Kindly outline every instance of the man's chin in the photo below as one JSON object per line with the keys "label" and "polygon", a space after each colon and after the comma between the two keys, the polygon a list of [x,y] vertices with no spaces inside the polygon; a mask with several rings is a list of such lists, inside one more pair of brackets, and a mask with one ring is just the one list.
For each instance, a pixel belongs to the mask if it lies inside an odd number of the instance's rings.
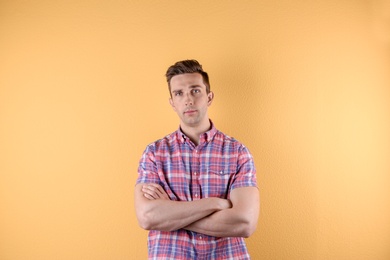
{"label": "man's chin", "polygon": [[197,120],[184,120],[182,121],[186,126],[191,127],[195,127],[199,125],[199,121]]}

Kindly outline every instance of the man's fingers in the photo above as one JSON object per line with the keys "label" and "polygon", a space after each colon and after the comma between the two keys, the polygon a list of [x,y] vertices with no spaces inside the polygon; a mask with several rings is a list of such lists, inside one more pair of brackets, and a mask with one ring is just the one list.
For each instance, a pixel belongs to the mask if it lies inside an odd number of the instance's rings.
{"label": "man's fingers", "polygon": [[[165,191],[160,185],[151,183],[153,184],[147,184],[142,187],[142,191],[144,192],[145,197],[147,197],[149,199],[160,199],[158,198],[165,199],[169,199],[169,197]],[[145,195],[147,194],[148,196]]]}
{"label": "man's fingers", "polygon": [[160,192],[153,187],[152,187],[149,185],[145,185],[144,187],[143,185],[142,191],[146,194],[147,194],[155,199],[161,198],[160,197]]}
{"label": "man's fingers", "polygon": [[146,193],[144,193],[144,195],[147,199],[152,200],[156,199],[150,195]]}
{"label": "man's fingers", "polygon": [[147,192],[148,191],[161,194],[161,190],[158,189],[158,188],[151,185],[148,185],[144,186],[144,188]]}
{"label": "man's fingers", "polygon": [[156,184],[151,184],[148,186],[152,186],[156,192],[158,192],[160,194],[164,194],[165,192],[164,190],[160,185]]}
{"label": "man's fingers", "polygon": [[165,199],[169,199],[169,196],[168,195],[163,188],[164,187],[159,186],[161,185],[155,184],[149,184],[152,186],[157,190],[155,191],[159,193],[159,197]]}

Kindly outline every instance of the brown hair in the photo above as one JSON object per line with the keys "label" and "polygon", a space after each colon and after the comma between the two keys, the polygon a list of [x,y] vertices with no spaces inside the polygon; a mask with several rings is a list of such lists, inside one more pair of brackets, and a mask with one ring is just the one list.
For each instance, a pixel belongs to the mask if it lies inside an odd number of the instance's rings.
{"label": "brown hair", "polygon": [[169,67],[165,75],[167,80],[168,85],[170,94],[171,94],[171,89],[170,82],[171,78],[177,75],[188,73],[197,73],[201,74],[204,83],[206,87],[206,92],[209,93],[210,91],[210,86],[208,74],[204,71],[203,72],[202,66],[198,61],[194,60],[182,60],[184,61],[179,61],[177,62],[173,65]]}

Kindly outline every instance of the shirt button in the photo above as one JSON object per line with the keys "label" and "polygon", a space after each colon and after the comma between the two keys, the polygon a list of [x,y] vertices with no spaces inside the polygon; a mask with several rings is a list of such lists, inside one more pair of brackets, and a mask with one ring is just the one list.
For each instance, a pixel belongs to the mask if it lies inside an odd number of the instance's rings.
{"label": "shirt button", "polygon": [[194,175],[197,175],[196,171],[195,173],[194,171]]}
{"label": "shirt button", "polygon": [[198,238],[202,240],[203,239],[202,236],[198,236],[200,237]]}
{"label": "shirt button", "polygon": [[195,194],[195,197],[198,197],[198,194]]}

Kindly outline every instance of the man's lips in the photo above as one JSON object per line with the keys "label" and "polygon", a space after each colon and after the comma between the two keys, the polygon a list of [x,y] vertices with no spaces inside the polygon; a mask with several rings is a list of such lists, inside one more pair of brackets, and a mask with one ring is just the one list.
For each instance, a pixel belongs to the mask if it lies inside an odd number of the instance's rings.
{"label": "man's lips", "polygon": [[187,110],[183,113],[186,114],[192,114],[196,112],[197,112],[197,110],[191,109],[189,110]]}

